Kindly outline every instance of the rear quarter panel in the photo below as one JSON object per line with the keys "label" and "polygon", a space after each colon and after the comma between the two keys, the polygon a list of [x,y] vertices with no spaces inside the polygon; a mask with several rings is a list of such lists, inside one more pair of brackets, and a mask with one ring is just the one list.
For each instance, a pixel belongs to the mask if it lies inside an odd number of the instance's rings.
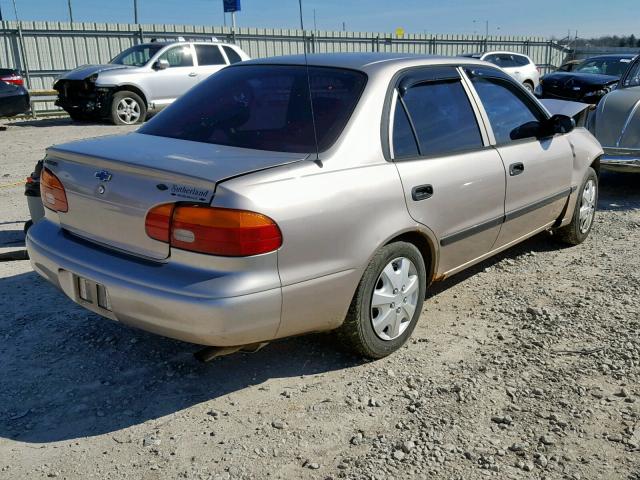
{"label": "rear quarter panel", "polygon": [[217,189],[212,205],[253,210],[267,215],[276,221],[282,232],[283,244],[278,253],[278,267],[283,290],[282,322],[277,336],[285,336],[316,330],[327,330],[339,326],[343,321],[352,298],[364,270],[375,251],[399,233],[420,228],[407,212],[402,186],[395,165],[382,161],[376,164],[352,168],[331,168],[328,163],[306,161],[301,163],[275,168],[222,183]]}

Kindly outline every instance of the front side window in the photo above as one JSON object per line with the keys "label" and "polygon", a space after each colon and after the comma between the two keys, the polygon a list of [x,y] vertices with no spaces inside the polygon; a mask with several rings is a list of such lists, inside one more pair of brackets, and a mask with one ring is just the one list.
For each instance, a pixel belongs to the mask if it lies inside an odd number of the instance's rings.
{"label": "front side window", "polygon": [[535,107],[518,86],[505,79],[476,75],[472,70],[469,74],[472,82],[482,102],[494,133],[497,144],[505,144],[520,138],[517,135],[518,128],[529,122],[544,120],[542,112]]}
{"label": "front side window", "polygon": [[160,56],[159,60],[166,60],[169,64],[170,67],[189,67],[193,66],[192,51],[190,45],[184,45],[182,46],[174,47],[168,50]]}
{"label": "front side window", "polygon": [[[412,122],[417,136],[419,152],[420,156],[446,155],[461,151],[484,147],[479,127],[468,97],[460,81],[460,79],[424,83],[412,87],[406,91],[402,98]],[[409,135],[405,133],[403,144],[409,143]],[[398,116],[395,122],[402,121],[402,115]],[[394,154],[397,149],[394,142]]]}
{"label": "front side window", "polygon": [[633,65],[630,68],[629,72],[626,75],[622,87],[635,87],[640,86],[640,59],[637,59]]}
{"label": "front side window", "polygon": [[195,48],[199,66],[216,65],[223,65],[226,63],[218,46],[216,45],[206,45],[196,44]]}
{"label": "front side window", "polygon": [[111,60],[110,63],[115,64],[140,67],[146,65],[149,61],[163,46],[159,44],[155,45],[139,45],[128,48]]}
{"label": "front side window", "polygon": [[[325,67],[308,67],[301,65],[238,65],[224,69],[202,82],[168,107],[164,111],[141,128],[138,133],[260,150],[302,153],[316,152],[314,125],[316,130],[319,151],[323,151],[330,147],[342,132],[354,109],[365,86],[367,77],[364,73],[351,70]],[[313,118],[309,96],[309,89],[313,100]]]}

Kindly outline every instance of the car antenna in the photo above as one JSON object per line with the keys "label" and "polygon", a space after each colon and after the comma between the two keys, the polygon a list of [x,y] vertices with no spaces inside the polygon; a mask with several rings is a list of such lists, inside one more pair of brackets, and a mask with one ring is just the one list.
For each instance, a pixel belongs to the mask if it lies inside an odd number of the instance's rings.
{"label": "car antenna", "polygon": [[322,167],[322,163],[319,157],[319,149],[317,133],[311,88],[310,73],[308,60],[307,55],[307,48],[306,39],[304,33],[303,10],[302,4],[302,0],[298,0],[299,6],[300,25],[303,32],[304,56],[308,90],[311,113],[312,124],[314,137],[316,158],[315,157],[315,161]]}

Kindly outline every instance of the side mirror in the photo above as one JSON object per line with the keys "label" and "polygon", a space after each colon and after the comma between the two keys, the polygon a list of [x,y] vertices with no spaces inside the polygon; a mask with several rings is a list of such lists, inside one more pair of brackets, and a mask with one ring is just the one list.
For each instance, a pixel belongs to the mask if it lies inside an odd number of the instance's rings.
{"label": "side mirror", "polygon": [[155,62],[152,67],[153,69],[158,71],[163,70],[164,70],[170,67],[170,65],[168,61],[164,59],[160,59]]}
{"label": "side mirror", "polygon": [[575,120],[569,116],[558,114],[552,116],[549,120],[549,125],[548,132],[550,135],[557,134],[565,134],[571,132],[576,126]]}

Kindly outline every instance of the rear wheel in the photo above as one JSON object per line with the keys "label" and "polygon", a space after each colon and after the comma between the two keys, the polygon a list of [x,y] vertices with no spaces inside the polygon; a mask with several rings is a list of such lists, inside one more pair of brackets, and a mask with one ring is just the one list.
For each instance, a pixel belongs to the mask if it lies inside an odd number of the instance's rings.
{"label": "rear wheel", "polygon": [[588,168],[587,173],[578,191],[578,195],[571,223],[557,230],[557,237],[563,242],[572,245],[576,245],[582,243],[588,236],[592,228],[598,201],[598,178],[596,173],[592,168]]}
{"label": "rear wheel", "polygon": [[111,120],[116,125],[131,125],[143,122],[146,116],[146,106],[143,100],[136,93],[128,91],[120,91],[113,95],[111,107]]}
{"label": "rear wheel", "polygon": [[532,83],[528,81],[525,81],[523,84],[523,85],[529,92],[533,94],[534,92],[534,87]]}
{"label": "rear wheel", "polygon": [[424,261],[420,252],[414,245],[403,242],[396,242],[381,248],[373,258],[364,273],[353,299],[344,323],[336,332],[344,346],[358,354],[374,359],[382,358],[392,353],[404,345],[413,332],[422,310],[426,286],[426,271]]}

